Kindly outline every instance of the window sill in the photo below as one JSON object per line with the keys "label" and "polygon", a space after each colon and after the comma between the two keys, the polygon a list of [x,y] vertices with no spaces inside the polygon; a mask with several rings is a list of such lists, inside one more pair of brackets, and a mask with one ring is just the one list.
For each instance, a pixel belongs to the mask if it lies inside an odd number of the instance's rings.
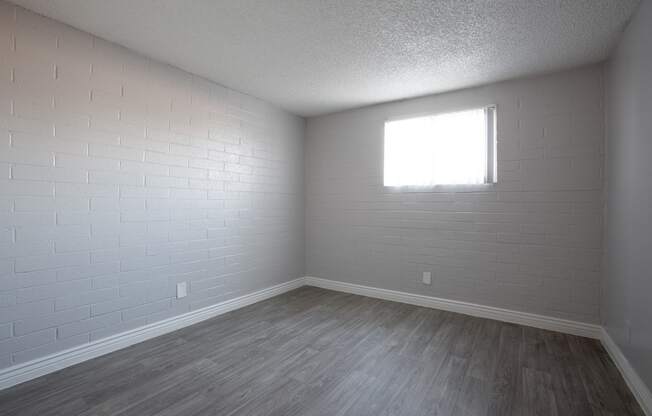
{"label": "window sill", "polygon": [[438,193],[461,192],[486,192],[493,191],[497,183],[487,183],[485,184],[466,184],[444,185],[420,186],[390,186],[382,185],[384,191],[391,193]]}

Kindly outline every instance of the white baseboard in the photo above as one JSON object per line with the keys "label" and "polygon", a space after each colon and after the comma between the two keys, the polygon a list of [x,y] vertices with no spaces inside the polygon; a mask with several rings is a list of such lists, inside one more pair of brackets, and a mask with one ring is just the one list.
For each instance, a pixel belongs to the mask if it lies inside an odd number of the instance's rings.
{"label": "white baseboard", "polygon": [[440,298],[372,287],[313,277],[306,277],[306,285],[343,292],[426,307],[501,321],[513,323],[585,337],[600,339],[602,334],[602,328],[598,325],[585,323],[529,313]]}
{"label": "white baseboard", "polygon": [[647,416],[652,416],[652,394],[606,331],[601,326],[557,318],[476,304],[360,285],[313,277],[303,277],[214,305],[118,334],[25,363],[14,366],[0,371],[0,390],[10,387],[59,370],[159,336],[278,295],[305,285],[392,301],[410,304],[518,324],[601,340],[605,348],[620,371]]}
{"label": "white baseboard", "polygon": [[636,399],[647,416],[652,416],[652,393],[631,365],[618,346],[604,328],[601,340],[604,347],[616,365]]}
{"label": "white baseboard", "polygon": [[652,393],[633,368],[604,328],[599,325],[585,323],[540,315],[493,307],[458,301],[360,285],[314,277],[305,277],[305,284],[326,289],[415,305],[518,324],[575,335],[599,339],[613,360],[639,404],[647,416],[652,416]]}
{"label": "white baseboard", "polygon": [[304,277],[270,287],[207,307],[111,336],[21,364],[0,370],[0,390],[10,387],[53,372],[147,340],[211,318],[225,313],[275,296],[300,287],[306,283]]}

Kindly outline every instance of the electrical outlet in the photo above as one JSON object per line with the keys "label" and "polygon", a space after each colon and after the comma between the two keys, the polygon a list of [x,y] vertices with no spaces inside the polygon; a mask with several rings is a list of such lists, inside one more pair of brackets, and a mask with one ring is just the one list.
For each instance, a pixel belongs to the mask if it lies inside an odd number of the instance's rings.
{"label": "electrical outlet", "polygon": [[423,272],[422,279],[423,284],[430,285],[431,285],[431,272]]}
{"label": "electrical outlet", "polygon": [[187,296],[187,282],[184,281],[184,282],[177,283],[176,294],[177,298],[183,298]]}

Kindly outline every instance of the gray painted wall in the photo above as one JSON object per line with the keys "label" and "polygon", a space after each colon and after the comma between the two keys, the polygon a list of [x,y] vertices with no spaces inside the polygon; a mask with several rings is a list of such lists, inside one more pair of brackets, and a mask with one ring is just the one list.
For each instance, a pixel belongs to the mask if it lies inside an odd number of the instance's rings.
{"label": "gray painted wall", "polygon": [[606,161],[607,183],[607,205],[605,227],[606,266],[602,297],[602,318],[609,333],[650,389],[652,386],[652,285],[652,84],[649,79],[652,72],[652,3],[648,0],[642,2],[639,10],[627,29],[621,42],[608,66],[606,82],[607,104],[607,156]]}
{"label": "gray painted wall", "polygon": [[[199,308],[298,277],[304,274],[303,153],[304,121],[266,103],[148,59],[64,25],[0,1],[0,368],[6,367]],[[175,284],[181,280],[189,283],[189,297],[175,299]]]}
{"label": "gray painted wall", "polygon": [[[602,248],[603,145],[602,68],[598,66],[333,114],[308,120],[305,150],[303,120],[256,99],[155,62],[71,28],[0,1],[0,165],[0,369],[276,284],[304,274],[598,323]],[[603,318],[607,328],[649,385],[652,374],[651,306],[645,297],[651,290],[649,255],[652,244],[648,207],[652,206],[650,118],[650,48],[652,8],[648,0],[631,25],[608,71],[608,165],[607,266],[603,287]],[[488,104],[498,105],[498,185],[469,187],[441,187],[424,192],[391,190],[382,187],[382,129],[385,118],[468,108]],[[177,301],[173,292],[177,281],[189,281],[189,297]],[[420,281],[422,271],[433,271],[433,284],[425,287]],[[304,250],[304,188],[307,200]]]}
{"label": "gray painted wall", "polygon": [[[445,94],[385,104],[308,119],[306,137],[306,214],[307,274],[313,276],[590,322],[599,322],[598,309],[602,254],[602,212],[604,123],[602,66],[593,66],[541,77],[517,80]],[[472,187],[441,187],[425,192],[396,191],[382,186],[383,150],[383,122],[388,118],[427,112],[442,112],[476,107],[496,103],[498,110],[498,184]],[[420,282],[423,270],[433,272],[432,286]]]}

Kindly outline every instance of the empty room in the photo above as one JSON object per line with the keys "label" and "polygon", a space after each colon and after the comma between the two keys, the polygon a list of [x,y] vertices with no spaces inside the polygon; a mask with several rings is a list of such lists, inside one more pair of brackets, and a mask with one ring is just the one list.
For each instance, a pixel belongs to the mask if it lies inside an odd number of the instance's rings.
{"label": "empty room", "polygon": [[652,0],[0,0],[0,416],[335,416],[652,416]]}

